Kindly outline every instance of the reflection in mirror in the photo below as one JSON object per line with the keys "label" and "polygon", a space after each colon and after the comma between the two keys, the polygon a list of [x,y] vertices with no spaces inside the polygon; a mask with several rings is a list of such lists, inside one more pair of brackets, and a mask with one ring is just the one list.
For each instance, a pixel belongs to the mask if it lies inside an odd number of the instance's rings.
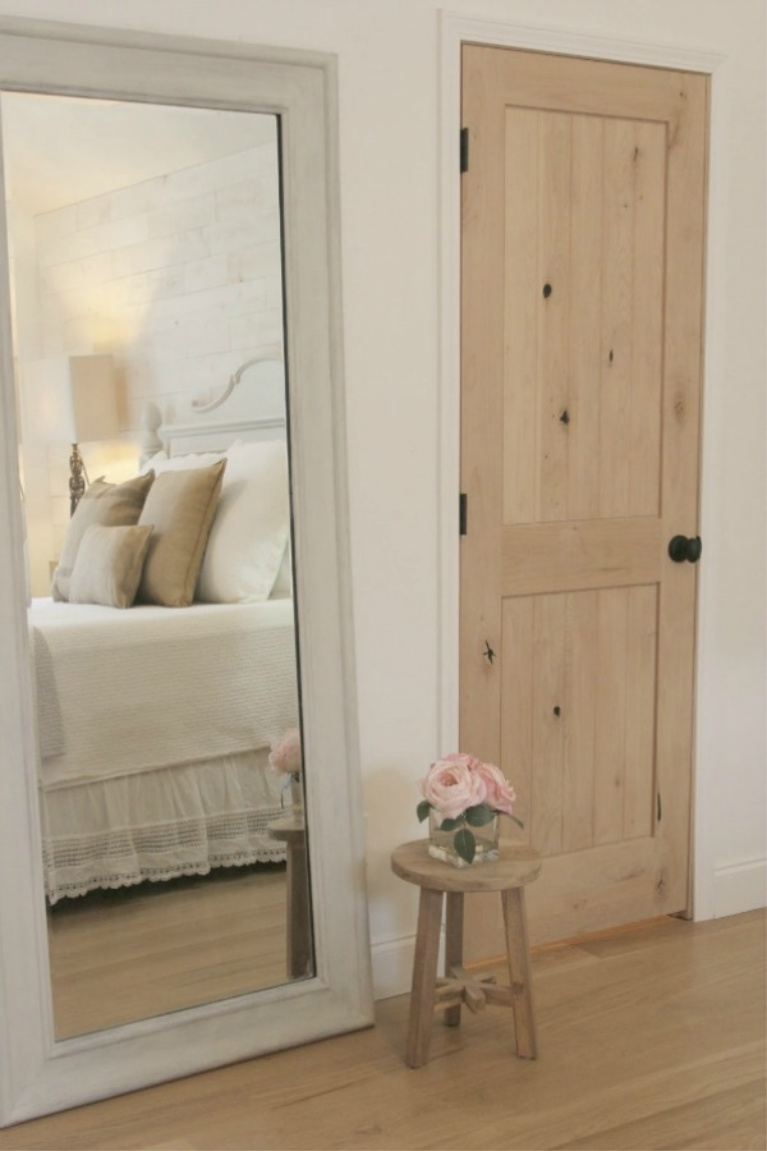
{"label": "reflection in mirror", "polygon": [[273,116],[3,92],[0,102],[5,152],[15,362],[22,430],[21,457],[30,602],[29,621],[37,693],[38,779],[56,1038],[62,1038],[249,992],[313,974],[292,567],[285,388],[278,123]]}

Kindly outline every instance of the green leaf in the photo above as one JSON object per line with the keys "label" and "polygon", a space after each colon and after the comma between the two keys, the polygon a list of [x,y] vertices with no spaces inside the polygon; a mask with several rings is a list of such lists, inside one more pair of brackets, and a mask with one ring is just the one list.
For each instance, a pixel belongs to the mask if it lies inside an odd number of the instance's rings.
{"label": "green leaf", "polygon": [[471,864],[475,856],[476,850],[476,842],[473,833],[465,828],[463,828],[456,833],[454,840],[454,846],[458,855],[468,863]]}
{"label": "green leaf", "polygon": [[445,818],[440,825],[439,830],[448,831],[454,830],[463,826],[463,819],[459,819]]}
{"label": "green leaf", "polygon": [[467,821],[471,826],[478,827],[484,826],[491,822],[496,817],[496,812],[485,804],[480,804],[468,808],[465,813]]}
{"label": "green leaf", "polygon": [[416,812],[419,822],[423,822],[428,816],[431,809],[431,805],[427,800],[423,800],[418,803]]}

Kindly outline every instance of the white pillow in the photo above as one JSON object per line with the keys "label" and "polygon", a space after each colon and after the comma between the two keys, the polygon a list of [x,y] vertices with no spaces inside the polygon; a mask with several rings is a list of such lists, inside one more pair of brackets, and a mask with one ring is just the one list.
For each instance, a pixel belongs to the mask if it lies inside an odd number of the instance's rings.
{"label": "white pillow", "polygon": [[290,541],[288,540],[274,584],[271,591],[270,598],[275,599],[288,598],[292,598],[292,567]]}
{"label": "white pillow", "polygon": [[196,598],[202,602],[225,603],[267,600],[270,595],[285,552],[289,533],[289,503],[287,453],[284,439],[233,445],[226,453],[227,464],[217,512],[210,533],[197,587]]}

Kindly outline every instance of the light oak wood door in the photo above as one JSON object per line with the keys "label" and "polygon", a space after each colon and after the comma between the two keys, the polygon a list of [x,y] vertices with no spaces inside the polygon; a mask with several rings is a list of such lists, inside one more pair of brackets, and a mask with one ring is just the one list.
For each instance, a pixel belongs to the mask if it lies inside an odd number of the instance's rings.
{"label": "light oak wood door", "polygon": [[[670,538],[697,535],[708,79],[702,75],[479,46],[463,47],[463,123],[468,131],[468,170],[462,175],[462,490],[467,496],[467,533],[461,542],[460,748],[501,765],[517,792],[523,833],[508,825],[509,838],[528,841],[545,856],[541,878],[529,889],[531,939],[542,942],[688,908],[696,566],[669,559]],[[467,949],[476,957],[503,952],[503,927],[494,905],[477,900],[467,908]]]}

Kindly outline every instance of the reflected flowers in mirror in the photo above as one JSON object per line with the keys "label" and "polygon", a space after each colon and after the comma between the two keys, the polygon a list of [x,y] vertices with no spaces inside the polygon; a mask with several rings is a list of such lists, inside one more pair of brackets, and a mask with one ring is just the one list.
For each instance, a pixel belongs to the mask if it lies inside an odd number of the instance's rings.
{"label": "reflected flowers in mirror", "polygon": [[269,765],[272,770],[286,776],[282,789],[282,806],[286,807],[286,796],[290,796],[290,803],[295,807],[301,806],[302,802],[301,776],[302,770],[302,752],[300,732],[295,728],[288,728],[280,740],[272,744],[269,757]]}

